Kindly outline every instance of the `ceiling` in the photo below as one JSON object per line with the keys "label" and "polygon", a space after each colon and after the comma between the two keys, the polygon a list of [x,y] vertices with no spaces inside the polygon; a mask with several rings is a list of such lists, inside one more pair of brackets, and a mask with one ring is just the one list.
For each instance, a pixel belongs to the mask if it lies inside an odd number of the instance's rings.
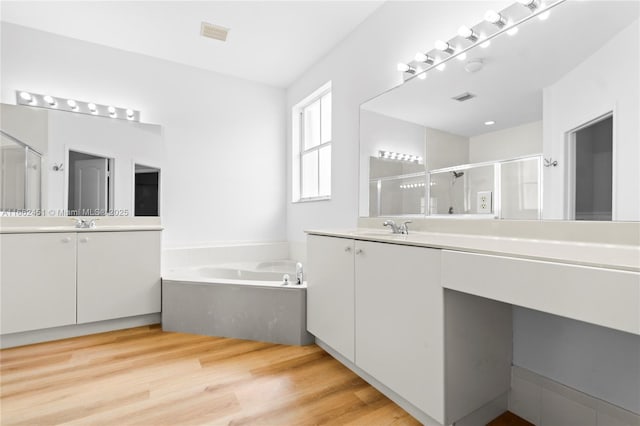
{"label": "ceiling", "polygon": [[[48,32],[213,71],[278,87],[287,87],[307,69],[324,56],[381,5],[384,1],[9,1],[3,0],[0,4],[0,14],[2,21],[29,27]],[[200,37],[200,26],[203,21],[231,29],[226,42]]]}
{"label": "ceiling", "polygon": [[[425,126],[468,137],[508,128],[542,119],[543,99],[543,89],[553,84],[604,45],[614,36],[640,17],[640,4],[636,2],[605,0],[607,1],[566,2],[553,9],[549,18],[545,21],[534,19],[522,24],[518,33],[514,36],[503,34],[493,40],[487,49],[476,47],[468,52],[468,61],[451,60],[444,71],[432,70],[428,71],[424,80],[416,78],[362,105],[364,109]],[[465,62],[480,58],[484,64],[483,69],[475,73],[465,72]],[[465,102],[456,102],[452,97],[468,92],[478,96]],[[484,121],[495,121],[494,125],[487,127]],[[518,4],[516,8],[524,9]]]}

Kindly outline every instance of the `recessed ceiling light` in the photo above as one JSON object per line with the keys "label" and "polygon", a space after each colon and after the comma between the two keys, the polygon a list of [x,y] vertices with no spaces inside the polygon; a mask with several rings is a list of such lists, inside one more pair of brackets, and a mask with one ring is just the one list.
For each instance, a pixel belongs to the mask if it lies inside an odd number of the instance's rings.
{"label": "recessed ceiling light", "polygon": [[495,121],[491,120],[487,121],[486,121],[483,123],[487,126],[490,126],[495,124]]}

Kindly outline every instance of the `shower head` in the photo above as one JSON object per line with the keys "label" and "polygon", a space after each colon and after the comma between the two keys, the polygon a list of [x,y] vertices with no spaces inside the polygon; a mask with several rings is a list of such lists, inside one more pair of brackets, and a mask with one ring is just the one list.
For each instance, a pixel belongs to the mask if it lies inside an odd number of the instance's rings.
{"label": "shower head", "polygon": [[459,178],[463,176],[464,174],[464,172],[460,171],[452,171],[452,173],[455,178]]}

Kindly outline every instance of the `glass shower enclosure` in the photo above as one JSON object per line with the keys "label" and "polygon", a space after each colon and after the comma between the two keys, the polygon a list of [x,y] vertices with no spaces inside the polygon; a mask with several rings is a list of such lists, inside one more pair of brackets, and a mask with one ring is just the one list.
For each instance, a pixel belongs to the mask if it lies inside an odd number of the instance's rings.
{"label": "glass shower enclosure", "polygon": [[0,130],[0,213],[11,215],[41,215],[42,154],[32,148],[22,141]]}

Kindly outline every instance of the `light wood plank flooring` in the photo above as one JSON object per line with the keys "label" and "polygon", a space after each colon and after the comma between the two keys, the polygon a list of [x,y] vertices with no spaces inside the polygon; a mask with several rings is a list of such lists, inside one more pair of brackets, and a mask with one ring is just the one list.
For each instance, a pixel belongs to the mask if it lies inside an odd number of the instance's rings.
{"label": "light wood plank flooring", "polygon": [[0,424],[5,425],[202,425],[318,425],[322,424],[363,425],[418,425],[417,421],[317,346],[295,347],[232,339],[163,332],[159,326],[149,326],[2,350],[0,354],[1,373],[0,380]]}

